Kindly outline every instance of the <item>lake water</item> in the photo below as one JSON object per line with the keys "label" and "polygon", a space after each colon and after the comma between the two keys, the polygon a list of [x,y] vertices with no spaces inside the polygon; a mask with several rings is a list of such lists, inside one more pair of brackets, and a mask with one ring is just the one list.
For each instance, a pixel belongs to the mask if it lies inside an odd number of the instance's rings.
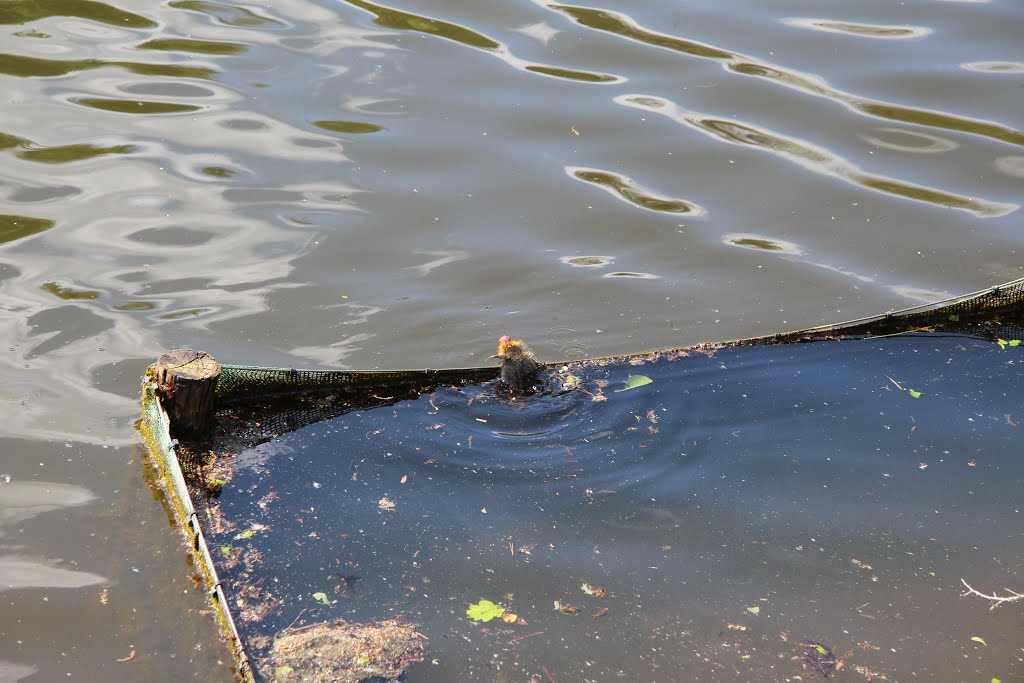
{"label": "lake water", "polygon": [[[544,361],[599,356],[762,334],[860,317],[1022,277],[1021,201],[1024,196],[1024,12],[1018,0],[827,3],[643,1],[624,7],[533,2],[373,4],[360,0],[258,4],[181,0],[160,4],[14,0],[0,5],[0,318],[5,352],[0,365],[0,681],[230,680],[230,663],[164,508],[149,488],[137,433],[139,376],[162,351],[181,346],[200,348],[229,363],[362,369],[483,365],[501,333],[526,338]],[[1013,679],[1022,663],[970,640],[984,626],[1016,614],[1009,604],[992,613],[964,598],[979,628],[954,635],[965,677]],[[706,490],[706,504],[782,519],[795,513],[780,498],[757,499],[769,482],[753,475],[744,486]],[[986,565],[978,582],[1021,590],[1019,534],[1000,553],[1007,566]],[[966,514],[934,526],[935,546],[969,548],[979,520]],[[783,439],[801,414],[781,397],[763,427]],[[850,526],[848,556],[864,561],[879,536]],[[635,477],[685,478],[685,469],[630,462]],[[834,519],[835,497],[821,497],[799,512],[812,519]],[[606,525],[599,532],[610,552],[627,552],[626,537]],[[936,570],[936,591],[953,595],[960,577]],[[831,450],[849,454],[859,434],[833,434]],[[1019,512],[985,516],[999,528],[1019,529]],[[954,491],[971,472],[960,460],[946,475]],[[792,546],[781,521],[764,536]],[[1020,400],[1007,395],[1005,413],[1018,423]],[[1020,482],[1021,467],[1006,462],[1000,476]],[[988,395],[1016,377],[987,379]],[[792,594],[811,595],[811,584],[792,583]]]}
{"label": "lake water", "polygon": [[[315,622],[342,618],[359,622],[404,615],[427,637],[428,663],[411,668],[408,681],[582,681],[811,680],[819,675],[801,668],[799,643],[826,643],[844,662],[842,680],[977,680],[1020,666],[1019,611],[961,597],[960,577],[1016,577],[1022,548],[1018,428],[1004,411],[1024,389],[1024,378],[1003,371],[1023,355],[987,341],[955,336],[918,336],[730,350],[637,364],[571,367],[579,389],[560,390],[562,375],[548,372],[547,393],[513,400],[495,395],[493,384],[439,390],[412,400],[344,415],[241,451],[218,498],[209,540],[230,595],[237,596],[240,629],[258,660],[267,651],[258,638]],[[484,598],[517,615],[517,623],[473,624],[465,611]],[[630,375],[651,381],[629,390]],[[554,609],[555,602],[580,610],[567,614]]]}

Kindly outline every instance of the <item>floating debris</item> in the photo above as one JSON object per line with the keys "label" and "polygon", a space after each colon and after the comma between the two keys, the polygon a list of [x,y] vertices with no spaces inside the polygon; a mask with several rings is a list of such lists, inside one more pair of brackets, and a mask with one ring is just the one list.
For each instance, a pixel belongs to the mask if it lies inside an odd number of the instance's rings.
{"label": "floating debris", "polygon": [[495,618],[502,617],[505,613],[505,608],[488,600],[482,600],[477,603],[470,605],[466,613],[468,617],[475,621],[488,622]]}
{"label": "floating debris", "polygon": [[261,663],[273,683],[347,683],[394,682],[405,674],[410,665],[424,660],[425,651],[415,625],[391,620],[362,624],[339,621],[332,624],[322,623],[285,633],[277,637],[269,654]]}
{"label": "floating debris", "polygon": [[811,641],[799,643],[800,653],[804,662],[820,673],[827,679],[834,672],[837,667],[837,660],[829,647],[817,642]]}

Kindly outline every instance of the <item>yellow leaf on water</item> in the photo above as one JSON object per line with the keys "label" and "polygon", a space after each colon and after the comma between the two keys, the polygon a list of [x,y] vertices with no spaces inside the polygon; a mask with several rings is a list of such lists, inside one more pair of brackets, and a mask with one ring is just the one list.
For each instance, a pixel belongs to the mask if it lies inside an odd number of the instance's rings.
{"label": "yellow leaf on water", "polygon": [[643,375],[630,375],[626,380],[624,388],[616,390],[616,393],[631,390],[654,382],[651,378]]}

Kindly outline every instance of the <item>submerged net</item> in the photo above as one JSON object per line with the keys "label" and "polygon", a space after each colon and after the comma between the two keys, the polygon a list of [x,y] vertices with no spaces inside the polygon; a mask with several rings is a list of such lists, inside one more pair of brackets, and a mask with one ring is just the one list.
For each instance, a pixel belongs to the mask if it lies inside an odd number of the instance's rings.
{"label": "submerged net", "polygon": [[[341,371],[264,367],[223,364],[215,392],[218,404],[214,432],[200,442],[187,440],[178,447],[179,464],[195,500],[212,499],[219,493],[219,483],[231,477],[232,455],[278,436],[354,411],[380,407],[419,396],[439,386],[459,386],[495,380],[499,367],[367,371]],[[858,339],[922,332],[970,335],[990,340],[1018,340],[1024,337],[1024,278],[976,292],[865,318],[796,331],[619,356],[561,362],[543,367],[567,367],[571,373],[585,372],[588,367],[617,362],[637,363],[733,347]]]}
{"label": "submerged net", "polygon": [[[259,603],[259,597],[235,585],[231,602],[224,594],[200,524],[215,528],[219,523],[217,500],[224,482],[231,479],[238,453],[283,434],[354,411],[395,404],[419,396],[438,386],[458,386],[495,380],[499,371],[497,367],[350,372],[223,365],[216,388],[217,410],[214,431],[204,439],[175,443],[170,438],[172,427],[149,380],[143,390],[144,413],[141,426],[152,456],[158,468],[174,515],[187,535],[225,633],[229,635],[243,679],[254,676],[231,614],[232,604]],[[739,346],[783,344],[831,340],[859,339],[917,333],[943,333],[972,336],[993,341],[1004,340],[1008,344],[1024,337],[1024,278],[995,287],[946,300],[856,320],[780,334],[623,356],[560,362],[573,374],[584,374],[588,367],[624,362],[632,364]]]}
{"label": "submerged net", "polygon": [[[309,413],[312,419],[305,422],[293,414],[276,425],[286,431],[290,425],[301,426],[346,412],[354,407],[371,407],[405,395],[413,396],[438,385],[455,385],[487,381],[498,376],[498,367],[380,371],[332,371],[221,365],[222,373],[216,389],[218,399],[225,405],[238,404],[249,400],[264,401],[270,398],[300,394],[334,392],[335,398],[307,402],[300,412]],[[971,334],[989,338],[1019,339],[1024,331],[1024,278],[969,294],[865,318],[801,330],[752,338],[637,354],[633,357],[646,357],[676,353],[692,349],[703,350],[735,346],[788,343],[888,335],[919,331]],[[573,363],[603,362],[630,358],[630,355],[568,362]]]}

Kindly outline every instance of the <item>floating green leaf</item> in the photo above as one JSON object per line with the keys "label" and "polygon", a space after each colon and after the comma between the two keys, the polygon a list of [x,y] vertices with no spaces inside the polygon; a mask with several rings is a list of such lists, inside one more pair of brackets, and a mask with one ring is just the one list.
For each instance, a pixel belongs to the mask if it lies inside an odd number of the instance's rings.
{"label": "floating green leaf", "polygon": [[255,531],[254,529],[249,529],[245,531],[238,534],[233,538],[236,540],[241,540],[249,538],[254,535]]}
{"label": "floating green leaf", "polygon": [[988,646],[987,642],[982,638],[978,636],[973,636],[969,639],[972,641],[977,642],[981,644],[986,647]]}
{"label": "floating green leaf", "polygon": [[759,606],[751,606],[753,607],[748,607],[746,608],[748,612],[755,615],[759,614],[760,608]]}
{"label": "floating green leaf", "polygon": [[914,390],[915,389],[908,389],[908,390],[910,394],[913,398],[919,398],[922,396],[922,392]]}
{"label": "floating green leaf", "polygon": [[1002,683],[1000,678],[994,677],[991,679],[991,683]]}
{"label": "floating green leaf", "polygon": [[232,551],[232,548],[227,546],[220,546],[220,550],[222,554],[226,556],[230,556]]}
{"label": "floating green leaf", "polygon": [[624,388],[615,390],[617,392],[627,391],[652,383],[653,381],[650,377],[639,375],[630,375],[626,380]]}
{"label": "floating green leaf", "polygon": [[815,648],[817,652],[824,655],[829,653],[829,650],[827,648],[820,644],[816,644]]}
{"label": "floating green leaf", "polygon": [[285,665],[278,667],[275,671],[275,676],[285,676],[293,672],[293,668],[289,666]]}
{"label": "floating green leaf", "polygon": [[997,339],[997,342],[1001,349],[1005,350],[1008,346],[1011,347],[1017,347],[1021,345],[1021,340],[1011,340]]}
{"label": "floating green leaf", "polygon": [[330,601],[325,593],[321,592],[313,593],[313,598],[318,601],[325,605],[330,605]]}
{"label": "floating green leaf", "polygon": [[470,605],[466,613],[468,617],[475,621],[487,622],[495,618],[500,617],[505,613],[505,608],[488,600],[482,600],[477,603]]}

